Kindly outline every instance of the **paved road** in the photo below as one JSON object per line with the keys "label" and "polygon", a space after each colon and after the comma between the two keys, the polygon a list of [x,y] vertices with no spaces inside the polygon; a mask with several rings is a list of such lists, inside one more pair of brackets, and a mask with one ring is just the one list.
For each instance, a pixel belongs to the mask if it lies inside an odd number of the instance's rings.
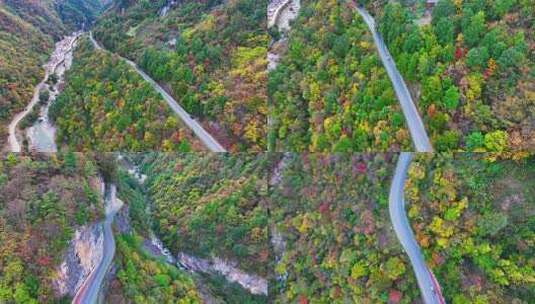
{"label": "paved road", "polygon": [[[54,73],[59,66],[64,63],[65,57],[73,48],[80,33],[74,33],[74,36],[69,36],[62,41],[56,44],[56,48],[51,55],[49,60],[45,66],[45,75],[43,79],[34,89],[33,97],[30,102],[26,107],[25,110],[15,115],[8,127],[9,132],[8,143],[9,152],[21,152],[22,149],[16,135],[17,126],[24,117],[30,113],[38,102],[40,93],[42,89],[46,88],[46,82],[50,74]],[[38,152],[55,152],[55,142],[54,146],[49,148],[47,147],[42,151]]]}
{"label": "paved road", "polygon": [[422,254],[413,234],[405,212],[404,191],[404,186],[408,169],[412,158],[412,154],[405,152],[400,154],[399,158],[390,189],[389,200],[389,208],[390,218],[395,232],[402,246],[409,257],[413,270],[415,274],[422,297],[426,304],[441,304],[445,303],[438,284],[431,271],[428,269]]}
{"label": "paved road", "polygon": [[39,99],[39,94],[41,90],[45,87],[45,83],[48,78],[48,72],[46,72],[45,77],[34,89],[34,94],[32,99],[23,112],[16,114],[14,118],[11,122],[8,127],[9,132],[8,143],[9,147],[9,151],[14,152],[21,152],[21,147],[16,136],[16,132],[17,126],[24,117],[31,112],[33,108],[37,103]]}
{"label": "paved road", "polygon": [[106,217],[103,223],[104,228],[103,231],[104,237],[103,256],[101,262],[89,276],[80,288],[72,301],[73,304],[96,304],[102,284],[114,257],[115,251],[115,243],[112,229],[112,225],[114,217],[117,212],[122,206],[122,202],[116,198],[116,186],[112,183],[105,195],[106,207]]}
{"label": "paved road", "polygon": [[357,6],[357,10],[362,17],[372,33],[375,44],[382,62],[393,85],[397,97],[400,103],[403,112],[415,147],[417,152],[432,152],[433,149],[417,109],[404,81],[396,67],[395,63],[390,55],[388,50],[382,38],[375,28],[375,19],[363,8]]}
{"label": "paved road", "polygon": [[[170,107],[179,117],[196,135],[211,152],[226,152],[226,150],[195,120],[181,107],[175,99],[171,96],[155,81],[143,71],[137,67],[136,63],[120,56],[119,57],[133,67],[146,81],[150,83],[153,88],[159,92]],[[90,40],[97,49],[104,50],[93,37],[92,32],[90,32]]]}

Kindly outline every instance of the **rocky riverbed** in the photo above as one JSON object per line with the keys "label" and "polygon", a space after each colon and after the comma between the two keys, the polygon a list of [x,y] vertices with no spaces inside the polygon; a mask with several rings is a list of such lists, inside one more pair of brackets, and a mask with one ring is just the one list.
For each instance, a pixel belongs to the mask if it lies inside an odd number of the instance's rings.
{"label": "rocky riverbed", "polygon": [[50,76],[41,89],[40,94],[46,91],[49,97],[41,107],[39,112],[39,116],[33,125],[26,130],[26,136],[28,140],[28,147],[30,151],[47,152],[55,152],[57,149],[55,141],[55,127],[50,121],[48,116],[49,108],[60,93],[64,85],[64,74],[69,69],[72,64],[73,54],[77,39],[78,39],[82,32],[77,32],[67,37],[56,44],[56,48],[47,67],[55,81],[51,81]]}

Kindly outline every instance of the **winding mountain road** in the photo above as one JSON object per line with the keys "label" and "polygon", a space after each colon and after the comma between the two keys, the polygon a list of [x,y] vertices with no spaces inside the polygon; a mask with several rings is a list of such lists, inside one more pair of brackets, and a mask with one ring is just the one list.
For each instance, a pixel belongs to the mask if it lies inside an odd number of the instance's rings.
{"label": "winding mountain road", "polygon": [[[48,62],[44,65],[45,73],[44,77],[40,83],[35,86],[32,98],[30,102],[22,112],[16,114],[8,127],[9,136],[8,139],[8,150],[11,152],[21,152],[22,148],[17,137],[17,125],[31,112],[38,102],[40,93],[47,86],[46,82],[51,74],[55,73],[56,69],[62,64],[63,64],[68,53],[72,51],[80,33],[77,32],[61,41],[56,44],[55,49],[51,55]],[[54,152],[55,146],[50,149],[46,149],[46,151],[38,151],[41,152]]]}
{"label": "winding mountain road", "polygon": [[111,264],[113,260],[116,248],[112,229],[112,225],[115,215],[122,206],[122,202],[116,198],[116,186],[112,183],[105,195],[106,207],[106,217],[103,223],[104,229],[103,228],[104,241],[103,256],[101,261],[84,282],[73,299],[72,304],[96,304],[102,284]]}
{"label": "winding mountain road", "polygon": [[422,298],[426,304],[445,304],[439,285],[431,271],[427,266],[419,247],[415,239],[405,212],[404,187],[408,169],[412,159],[412,153],[404,152],[400,154],[390,189],[389,200],[389,211],[392,224],[397,237],[409,258],[418,283]]}
{"label": "winding mountain road", "polygon": [[390,79],[400,104],[408,126],[411,137],[417,152],[431,152],[434,151],[430,142],[423,123],[406,85],[395,64],[382,38],[376,29],[374,18],[362,7],[356,6],[357,11],[361,15],[371,32],[380,57]]}
{"label": "winding mountain road", "polygon": [[32,98],[30,102],[25,109],[25,110],[15,115],[13,120],[11,122],[8,127],[9,136],[8,139],[9,151],[13,152],[20,153],[22,149],[20,144],[17,138],[16,133],[17,126],[24,117],[30,113],[37,102],[38,102],[39,98],[40,91],[45,87],[45,83],[49,75],[46,71],[45,77],[34,89],[34,93]]}
{"label": "winding mountain road", "polygon": [[[212,152],[227,152],[223,146],[216,141],[197,121],[191,118],[190,114],[185,111],[172,96],[167,93],[161,86],[143,71],[133,62],[116,54],[119,57],[133,67],[135,71],[157,91],[161,94],[164,99],[171,108],[179,117],[183,121],[186,126],[190,128],[207,148]],[[91,41],[97,49],[109,52],[109,51],[100,46],[93,36],[91,31],[89,35]]]}

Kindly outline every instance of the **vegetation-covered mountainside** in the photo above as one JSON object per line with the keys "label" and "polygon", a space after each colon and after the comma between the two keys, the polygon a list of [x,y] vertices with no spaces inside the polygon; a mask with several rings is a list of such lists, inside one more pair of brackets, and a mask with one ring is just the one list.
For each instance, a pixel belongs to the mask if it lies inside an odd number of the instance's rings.
{"label": "vegetation-covered mountainside", "polygon": [[117,246],[117,252],[115,258],[115,264],[117,268],[116,279],[108,289],[106,300],[110,303],[169,303],[188,304],[201,303],[200,299],[193,280],[187,273],[163,262],[150,257],[147,253],[139,249],[141,240],[134,235],[121,235],[116,238]]}
{"label": "vegetation-covered mountainside", "polygon": [[209,0],[211,1],[179,1],[164,15],[161,9],[167,1],[124,1],[116,3],[115,8],[100,18],[94,30],[95,37],[108,49],[133,60],[154,79],[162,84],[188,112],[201,120],[206,129],[230,151],[259,151],[265,149],[266,101],[265,89],[266,77],[266,57],[268,36],[265,30],[267,1],[240,0],[234,1]]}
{"label": "vegetation-covered mountainside", "polygon": [[96,50],[87,38],[83,38],[76,49],[72,67],[66,74],[66,85],[62,92],[50,107],[50,117],[55,123],[57,130],[56,134],[58,145],[64,144],[78,151],[150,151],[154,150],[186,152],[192,150],[203,150],[203,146],[194,136],[190,130],[184,127],[178,117],[173,114],[161,96],[126,63],[122,59],[107,52]]}
{"label": "vegetation-covered mountainside", "polygon": [[14,0],[5,0],[0,3],[0,146],[4,146],[7,135],[7,130],[5,126],[11,117],[23,108],[31,100],[34,86],[44,77],[44,71],[41,67],[51,52],[55,41],[64,35],[78,27],[85,21],[86,25],[91,22],[101,8],[101,0],[90,0],[82,1],[78,0],[46,1]]}
{"label": "vegetation-covered mountainside", "polygon": [[[129,271],[123,267],[124,271],[112,284],[109,294],[109,301],[121,303],[118,299],[135,299],[135,295],[141,295],[146,299],[163,299],[174,294],[174,301],[197,302],[196,293],[203,303],[266,303],[266,296],[252,293],[237,282],[233,282],[219,272],[202,267],[206,272],[189,268],[188,274],[189,280],[184,278],[184,264],[179,263],[180,270],[173,266],[174,270],[165,267],[163,259],[156,262],[154,248],[150,249],[151,230],[163,238],[165,245],[175,258],[179,252],[185,252],[198,261],[214,256],[227,260],[228,265],[236,265],[242,270],[251,270],[262,275],[267,272],[267,232],[257,229],[266,225],[266,211],[257,207],[253,210],[245,201],[255,196],[249,203],[253,205],[266,195],[259,194],[256,189],[250,195],[236,194],[241,200],[238,204],[229,199],[214,201],[214,196],[224,197],[230,194],[237,182],[231,181],[239,175],[243,181],[251,175],[250,179],[255,180],[258,188],[265,187],[265,181],[260,181],[257,176],[264,176],[266,166],[261,166],[252,157],[236,156],[223,164],[223,160],[211,154],[158,154],[125,154],[124,158],[136,163],[145,164],[145,172],[152,176],[144,183],[140,184],[138,180],[124,170],[117,170],[117,181],[119,196],[126,203],[128,211],[129,232],[122,231],[123,250],[145,269],[140,272]],[[239,213],[231,217],[206,212],[205,202],[199,198],[200,193],[206,193],[217,207],[217,212]],[[155,273],[171,276],[174,280],[154,280]],[[174,173],[182,165],[184,170],[193,169],[189,175]],[[184,200],[179,204],[171,204],[171,195]],[[165,190],[160,191],[156,182],[150,180],[162,180]],[[232,250],[234,245],[241,246],[241,253],[235,254]],[[170,182],[184,181],[179,186],[171,187]],[[245,257],[249,260],[241,261],[244,255],[244,247],[247,252]],[[219,164],[211,166],[204,166],[215,161]],[[160,223],[165,223],[165,229],[160,229]],[[199,168],[203,168],[203,174],[199,175]],[[205,190],[213,185],[214,190]],[[227,172],[220,174],[220,168]],[[191,287],[191,279],[196,284]],[[152,162],[157,159],[157,165]],[[186,197],[191,199],[186,203]],[[166,207],[170,212],[164,212]],[[163,206],[163,199],[167,207]],[[233,210],[226,212],[226,208]],[[235,272],[236,277],[241,275]]]}
{"label": "vegetation-covered mountainside", "polygon": [[388,190],[396,157],[392,154],[292,154],[284,157],[279,174],[272,175],[269,195],[270,223],[273,227],[272,238],[276,252],[275,278],[269,286],[274,303],[388,303],[412,303],[420,297],[410,264],[392,230],[388,213]]}
{"label": "vegetation-covered mountainside", "polygon": [[345,1],[325,0],[304,0],[299,15],[288,34],[287,48],[276,69],[269,73],[268,90],[271,123],[268,139],[271,150],[282,151],[372,151],[405,150],[410,148],[410,136],[406,128],[403,116],[388,77],[379,60],[371,34],[363,21]]}
{"label": "vegetation-covered mountainside", "polygon": [[71,27],[82,28],[82,27],[91,25],[95,20],[102,10],[104,5],[112,0],[65,0],[63,1],[59,1],[55,3],[55,7],[60,17],[65,24]]}
{"label": "vegetation-covered mountainside", "polygon": [[76,228],[100,218],[103,213],[103,205],[99,196],[96,162],[83,155],[70,153],[63,155],[25,157],[12,154],[3,155],[0,162],[0,303],[57,303],[58,299],[52,284],[56,274],[56,268],[60,263],[64,251]]}
{"label": "vegetation-covered mountainside", "polygon": [[413,230],[428,262],[441,285],[447,303],[530,303],[535,297],[535,161],[533,157],[517,161],[505,160],[493,161],[494,155],[458,153],[454,155],[419,155],[409,169],[409,179],[406,186],[407,209]]}
{"label": "vegetation-covered mountainside", "polygon": [[167,247],[174,253],[183,252],[200,257],[217,257],[235,261],[240,269],[265,277],[268,271],[267,267],[269,256],[268,246],[267,215],[265,196],[267,189],[266,171],[268,160],[264,154],[155,154],[144,158],[144,171],[149,177],[147,181],[148,193],[152,201],[152,215],[155,222],[155,230]]}
{"label": "vegetation-covered mountainside", "polygon": [[534,62],[535,28],[534,18],[535,8],[533,1],[525,0],[482,1],[478,0],[455,1],[440,0],[432,11],[430,20],[425,17],[420,19],[421,10],[395,3],[375,7],[378,26],[400,71],[408,82],[436,150],[498,151],[535,149],[535,66]]}

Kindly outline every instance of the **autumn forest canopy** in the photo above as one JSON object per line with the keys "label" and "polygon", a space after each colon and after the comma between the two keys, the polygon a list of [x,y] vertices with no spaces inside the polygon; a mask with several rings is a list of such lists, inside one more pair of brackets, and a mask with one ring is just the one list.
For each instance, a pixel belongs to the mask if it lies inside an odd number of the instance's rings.
{"label": "autumn forest canopy", "polygon": [[[129,85],[123,83],[126,71],[137,72],[124,64],[126,58],[132,61],[182,107],[189,117],[226,150],[231,152],[292,151],[330,152],[403,151],[415,149],[413,143],[425,136],[436,151],[509,152],[529,151],[535,147],[533,36],[533,6],[530,0],[483,1],[479,0],[402,1],[396,2],[363,0],[354,2],[345,0],[263,1],[240,0],[232,1],[101,1],[63,0],[58,2],[4,1],[0,8],[0,45],[3,57],[0,63],[0,120],[2,124],[2,146],[6,141],[8,124],[32,98],[36,84],[43,78],[42,67],[57,41],[73,30],[91,31],[107,54],[88,46],[83,34],[75,49],[73,65],[59,89],[59,97],[47,98],[56,108],[50,115],[65,118],[55,122],[59,130],[54,136],[58,147],[86,151],[195,151],[203,149],[190,129],[165,103],[149,80],[128,78]],[[407,113],[406,98],[414,107],[425,134],[410,134],[416,123]],[[15,130],[19,134],[38,120],[38,105]],[[376,23],[370,28],[355,7],[365,8]],[[381,55],[376,41],[384,41],[390,55]],[[143,91],[127,92],[132,85],[147,86]],[[406,83],[407,97],[398,86],[392,83]],[[104,91],[94,85],[95,81],[108,84]],[[276,21],[267,29],[266,17]],[[117,138],[117,143],[108,143],[110,137]],[[392,74],[385,65],[398,70]],[[111,113],[111,106],[121,114]]]}
{"label": "autumn forest canopy", "polygon": [[532,304],[535,294],[535,0],[0,0],[0,304],[116,303],[209,304],[327,304],[371,303]]}

